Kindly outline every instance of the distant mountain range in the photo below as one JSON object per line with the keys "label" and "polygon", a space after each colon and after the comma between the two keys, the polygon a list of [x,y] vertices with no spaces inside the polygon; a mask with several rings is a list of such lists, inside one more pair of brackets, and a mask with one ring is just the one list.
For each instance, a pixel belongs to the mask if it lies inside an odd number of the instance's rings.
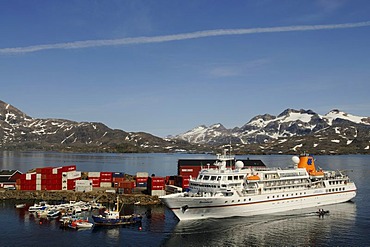
{"label": "distant mountain range", "polygon": [[215,152],[219,152],[222,145],[232,143],[235,153],[244,154],[262,154],[291,153],[295,154],[305,152],[316,154],[370,154],[369,148],[370,142],[370,118],[356,116],[336,110],[331,111],[325,115],[320,115],[310,110],[301,110],[287,109],[277,116],[273,116],[268,114],[256,116],[243,126],[230,129],[225,128],[221,123],[208,126],[202,125],[186,132],[172,137],[162,138],[143,132],[127,132],[116,129],[111,129],[102,123],[88,122],[78,122],[62,119],[41,119],[31,117],[9,104],[0,100],[0,150],[31,150],[85,152]]}
{"label": "distant mountain range", "polygon": [[176,136],[172,139],[183,140],[195,144],[205,144],[217,146],[227,143],[231,143],[235,145],[238,152],[243,153],[290,153],[305,152],[325,154],[364,153],[369,153],[370,137],[370,117],[362,117],[356,116],[337,110],[333,110],[325,115],[320,115],[310,110],[301,110],[287,109],[277,116],[267,114],[254,117],[242,127],[236,127],[232,129],[227,129],[220,123],[209,126],[209,127],[202,125],[184,133]]}
{"label": "distant mountain range", "polygon": [[42,119],[30,117],[15,107],[0,100],[0,149],[7,150],[43,150],[60,151],[83,152],[174,152],[185,149],[189,150],[193,149],[191,144],[180,140],[167,140],[142,132],[126,132],[122,130],[112,129],[101,123],[87,122],[78,122],[62,119]]}

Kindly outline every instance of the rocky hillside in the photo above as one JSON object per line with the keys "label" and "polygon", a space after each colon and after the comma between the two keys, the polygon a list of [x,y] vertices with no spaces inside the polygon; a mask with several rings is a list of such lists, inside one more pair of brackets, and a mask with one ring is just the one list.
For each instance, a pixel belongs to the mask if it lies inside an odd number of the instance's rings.
{"label": "rocky hillside", "polygon": [[356,116],[337,110],[333,110],[324,115],[320,115],[310,110],[301,110],[287,109],[277,116],[267,114],[254,117],[242,127],[236,127],[232,129],[227,129],[221,124],[215,124],[209,127],[202,125],[182,134],[176,136],[174,139],[187,141],[194,144],[198,144],[218,146],[227,143],[231,143],[237,146],[236,150],[241,153],[289,153],[306,152],[328,154],[360,153],[369,154],[370,136],[370,118]]}
{"label": "rocky hillside", "polygon": [[115,129],[111,129],[102,123],[86,122],[78,122],[62,119],[44,119],[34,118],[29,116],[13,106],[0,100],[0,149],[7,150],[48,150],[63,151],[86,152],[174,152],[180,149],[194,150],[194,147],[188,143],[180,140],[165,140],[147,133],[141,132],[134,133]]}

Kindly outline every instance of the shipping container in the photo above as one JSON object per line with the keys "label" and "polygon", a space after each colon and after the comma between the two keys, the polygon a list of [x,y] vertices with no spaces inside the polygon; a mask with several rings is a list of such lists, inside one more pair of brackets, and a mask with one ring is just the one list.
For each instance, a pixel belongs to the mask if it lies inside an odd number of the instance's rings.
{"label": "shipping container", "polygon": [[117,188],[135,188],[135,181],[129,181],[128,180],[121,182],[117,182],[113,183],[114,187]]}
{"label": "shipping container", "polygon": [[77,185],[76,183],[75,191],[80,192],[91,192],[93,188],[92,185],[87,186]]}
{"label": "shipping container", "polygon": [[112,177],[108,178],[110,177],[100,177],[100,181],[103,182],[108,182],[112,183],[113,179],[112,181]]}
{"label": "shipping container", "polygon": [[141,183],[136,182],[136,187],[141,187],[139,188],[145,187],[146,189],[147,185],[147,182],[139,182]]}
{"label": "shipping container", "polygon": [[71,171],[67,172],[67,179],[74,179],[81,178],[81,171]]}
{"label": "shipping container", "polygon": [[100,172],[88,172],[88,177],[91,178],[100,178]]}
{"label": "shipping container", "polygon": [[113,177],[112,180],[112,182],[121,182],[125,181],[125,178],[123,177]]}
{"label": "shipping container", "polygon": [[112,175],[113,178],[124,178],[125,174],[122,172],[113,172]]}
{"label": "shipping container", "polygon": [[75,171],[76,169],[76,165],[71,165],[67,166],[63,166],[62,168],[62,172],[64,172]]}
{"label": "shipping container", "polygon": [[148,177],[149,176],[148,172],[137,172],[136,175],[136,177]]}
{"label": "shipping container", "polygon": [[100,187],[107,188],[111,188],[112,187],[112,183],[110,182],[100,182]]}
{"label": "shipping container", "polygon": [[152,196],[162,196],[166,195],[166,191],[164,190],[153,190],[148,193]]}
{"label": "shipping container", "polygon": [[92,185],[92,181],[90,180],[76,180],[76,187],[79,186],[90,186]]}
{"label": "shipping container", "polygon": [[111,178],[112,176],[112,172],[100,172],[100,177],[102,178],[103,177],[107,177]]}

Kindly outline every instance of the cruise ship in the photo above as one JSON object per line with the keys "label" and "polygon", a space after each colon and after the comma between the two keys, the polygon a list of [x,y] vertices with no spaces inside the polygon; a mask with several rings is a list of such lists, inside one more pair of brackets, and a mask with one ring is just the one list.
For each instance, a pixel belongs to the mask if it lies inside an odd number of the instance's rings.
{"label": "cruise ship", "polygon": [[[277,168],[269,168],[245,167],[243,162],[235,160],[234,156],[230,154],[231,146],[217,156],[216,168],[207,167],[202,169],[196,178],[191,178],[188,192],[171,194],[160,197],[161,201],[174,213],[179,220],[193,220],[211,218],[222,218],[238,216],[249,216],[282,212],[290,210],[314,207],[322,207],[326,205],[347,202],[356,196],[356,186],[344,171],[324,171],[315,167],[314,158],[309,155],[293,156],[294,167],[285,169]],[[234,166],[226,167],[227,161],[234,161]]]}

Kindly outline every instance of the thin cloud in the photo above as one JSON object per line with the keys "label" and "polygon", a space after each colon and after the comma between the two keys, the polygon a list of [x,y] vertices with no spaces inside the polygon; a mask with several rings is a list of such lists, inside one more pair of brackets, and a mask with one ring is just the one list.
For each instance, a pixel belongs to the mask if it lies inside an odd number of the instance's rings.
{"label": "thin cloud", "polygon": [[286,32],[301,31],[307,31],[324,30],[335,29],[354,28],[370,26],[370,20],[365,22],[339,24],[325,25],[313,25],[291,26],[260,28],[236,29],[229,29],[209,30],[178,34],[158,36],[146,37],[145,36],[139,37],[117,39],[97,40],[78,41],[72,42],[52,44],[38,45],[22,47],[6,48],[0,48],[0,54],[8,54],[27,53],[55,49],[78,49],[94,47],[111,46],[119,46],[136,44],[157,43],[201,38],[219,36],[238,35],[242,35],[260,33]]}

